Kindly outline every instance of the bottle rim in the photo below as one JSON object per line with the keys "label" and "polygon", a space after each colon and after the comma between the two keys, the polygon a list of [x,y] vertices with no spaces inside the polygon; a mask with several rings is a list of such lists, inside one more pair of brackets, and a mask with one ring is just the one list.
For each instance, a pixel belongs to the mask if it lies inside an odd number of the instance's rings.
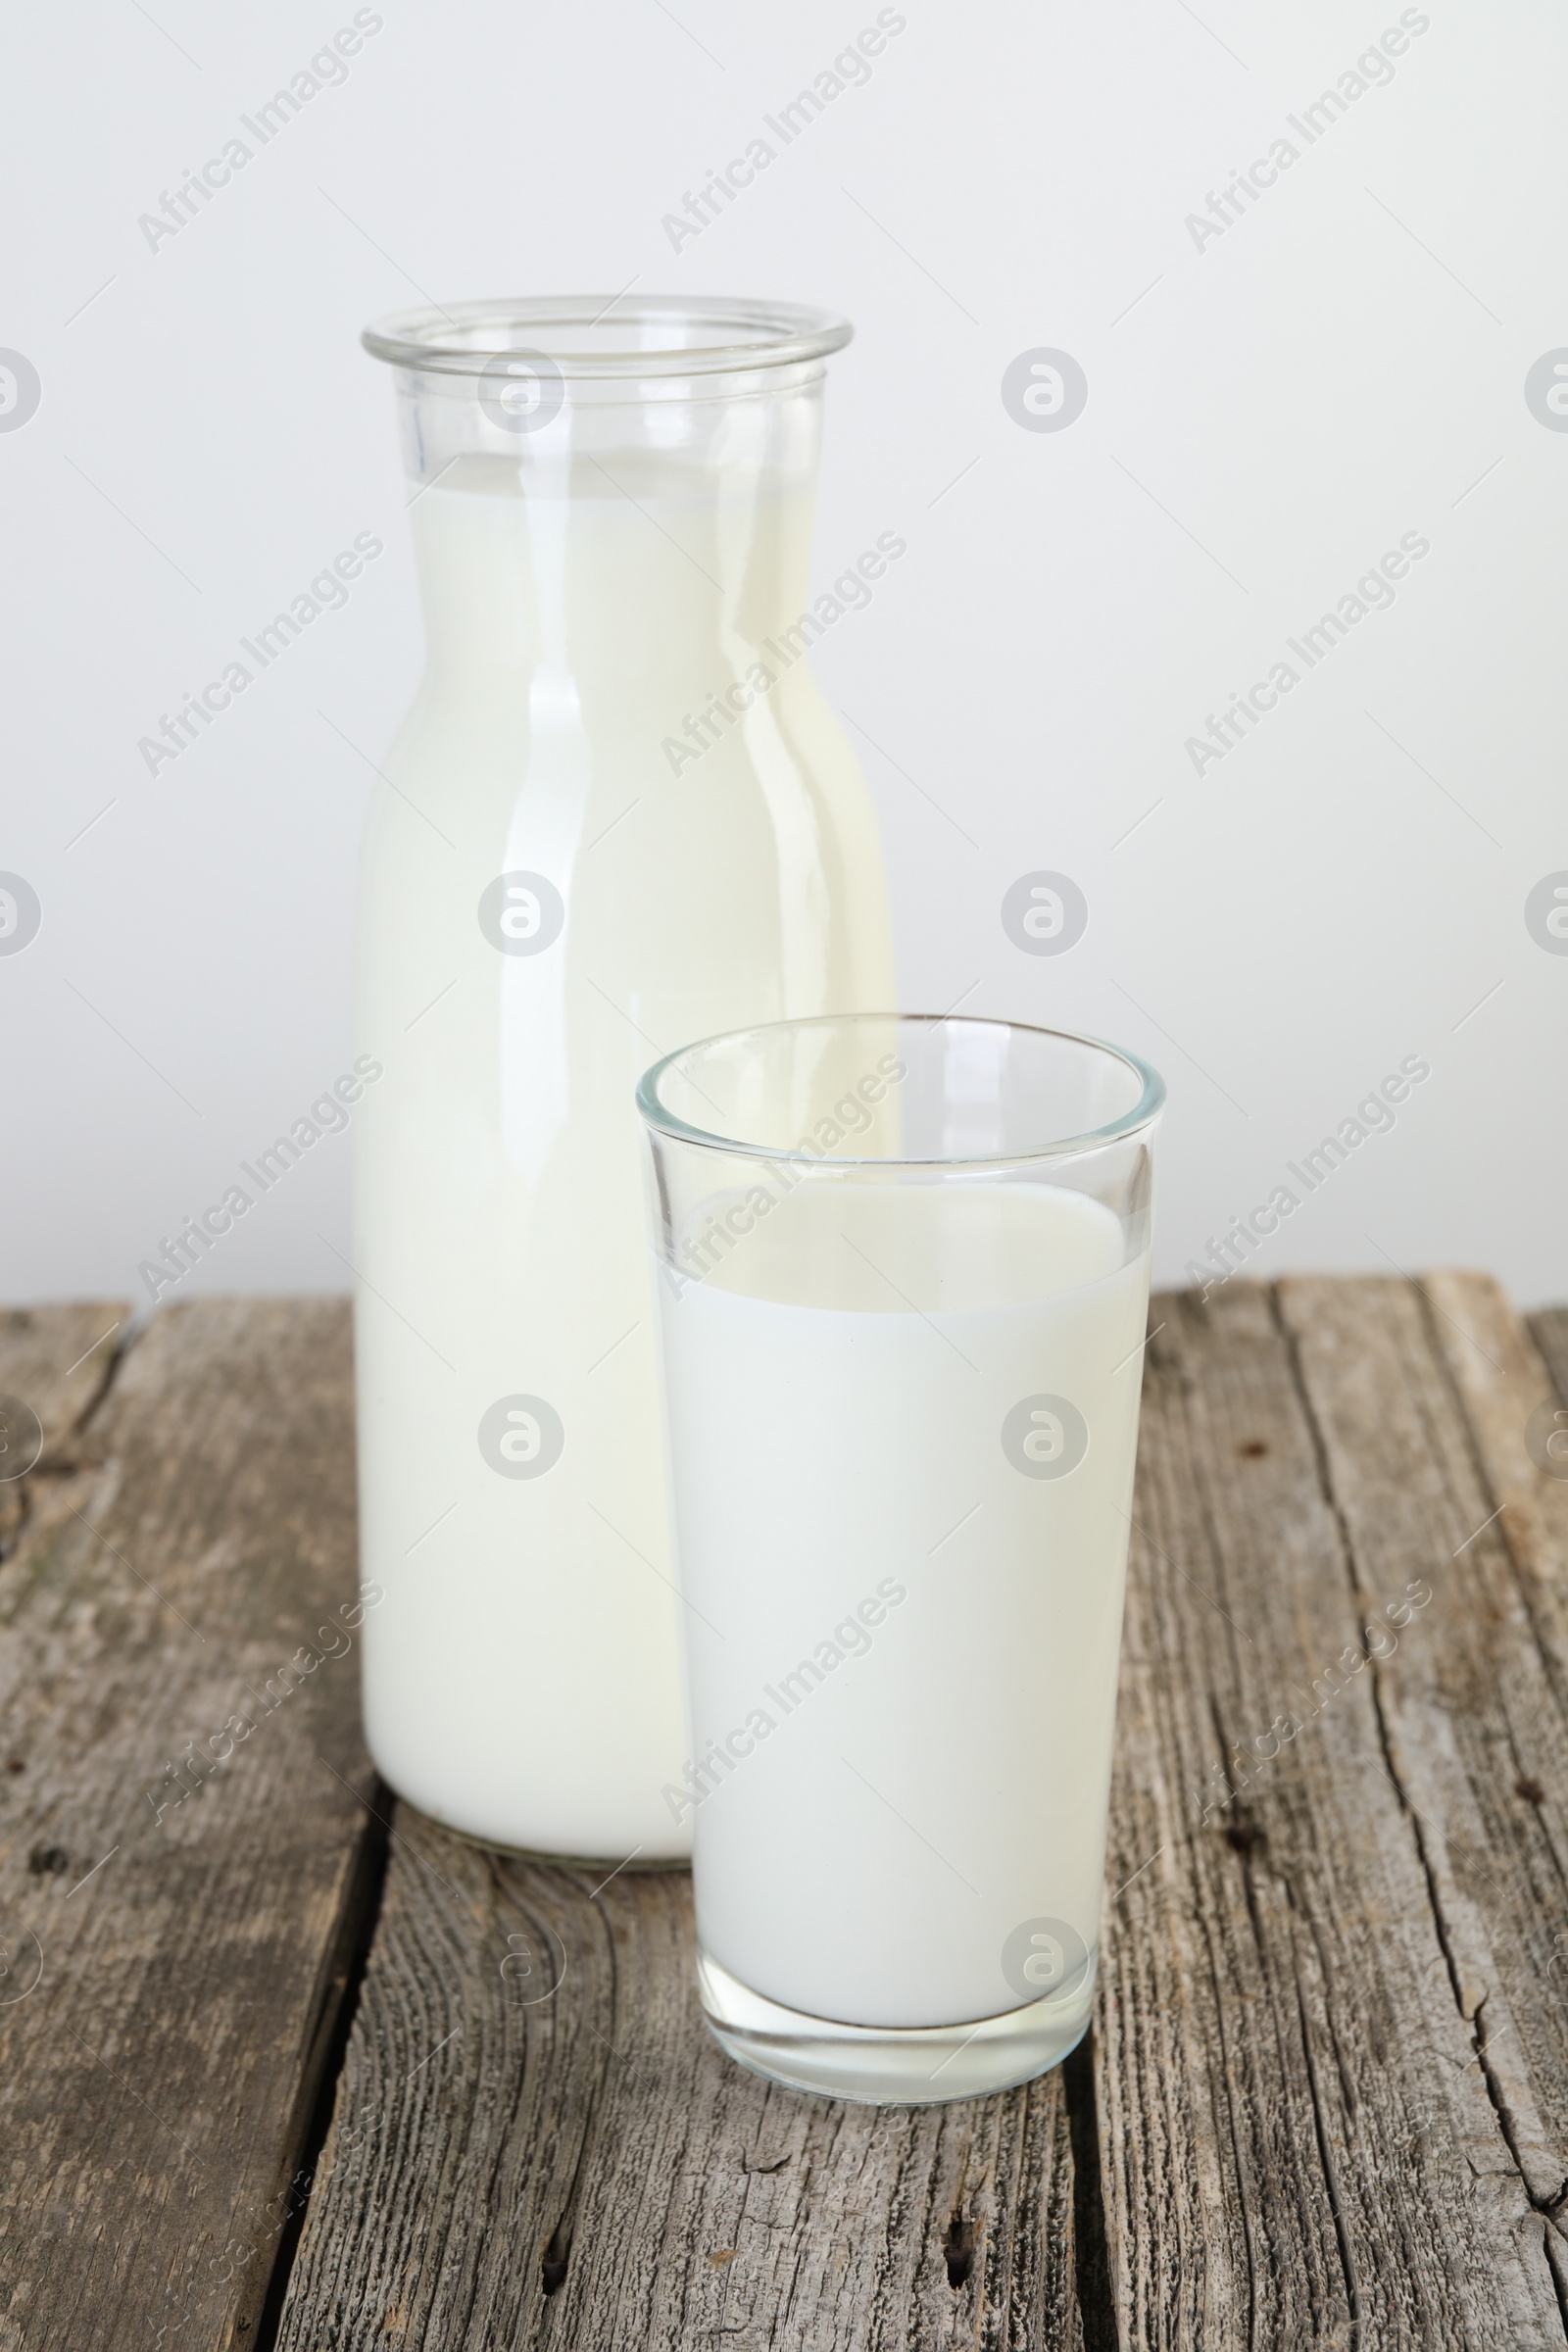
{"label": "bottle rim", "polygon": [[835,312],[762,300],[665,295],[533,297],[477,301],[394,314],[372,321],[362,331],[362,344],[374,358],[405,369],[476,377],[495,373],[497,361],[544,359],[554,374],[566,380],[693,376],[787,367],[824,358],[848,345],[855,328]]}

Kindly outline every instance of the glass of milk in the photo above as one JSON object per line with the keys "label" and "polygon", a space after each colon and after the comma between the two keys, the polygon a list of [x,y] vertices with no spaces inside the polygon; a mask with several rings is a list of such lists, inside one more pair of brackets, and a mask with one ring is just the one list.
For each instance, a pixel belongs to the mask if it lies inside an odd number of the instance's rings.
{"label": "glass of milk", "polygon": [[1087,2029],[1095,1980],[1117,1667],[1149,1284],[1153,1146],[1164,1087],[1133,1054],[1063,1033],[994,1019],[866,1014],[783,1022],[710,1038],[654,1065],[638,1087],[658,1287],[689,1732],[685,1768],[661,1790],[669,1819],[692,1832],[702,1996],[711,2031],[741,2064],[799,2088],[882,2103],[968,2098],[1026,2080],[1061,2060]]}
{"label": "glass of milk", "polygon": [[895,593],[904,539],[835,552],[836,591],[812,590],[811,528],[827,360],[850,339],[844,319],[772,304],[633,294],[465,304],[381,321],[366,335],[394,388],[426,637],[426,667],[396,742],[343,747],[375,760],[358,923],[357,1044],[376,1075],[356,1106],[356,1329],[363,1573],[382,1593],[364,1621],[364,1715],[373,1759],[400,1795],[469,1837],[500,1845],[636,1868],[684,1860],[689,1840],[658,1794],[683,1758],[677,1626],[656,1369],[657,1315],[641,1223],[636,1078],[656,1054],[721,1028],[888,1003],[895,976],[877,818],[857,761],[811,676],[809,646],[852,602]]}

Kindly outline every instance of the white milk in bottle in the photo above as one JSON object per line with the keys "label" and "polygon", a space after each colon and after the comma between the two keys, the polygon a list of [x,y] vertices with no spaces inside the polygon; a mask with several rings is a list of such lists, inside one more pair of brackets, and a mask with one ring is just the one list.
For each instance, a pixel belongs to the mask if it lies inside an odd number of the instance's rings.
{"label": "white milk in bottle", "polygon": [[740,1022],[893,1002],[894,980],[878,832],[860,773],[804,660],[821,362],[848,332],[819,318],[725,306],[537,304],[385,322],[367,341],[397,368],[429,661],[415,708],[382,766],[365,847],[357,1043],[385,1065],[357,1114],[357,1351],[363,1572],[385,1592],[364,1622],[365,1720],[377,1767],[416,1806],[480,1839],[556,1854],[656,1861],[684,1853],[688,1838],[659,1794],[685,1755],[633,1084],[659,1053]]}

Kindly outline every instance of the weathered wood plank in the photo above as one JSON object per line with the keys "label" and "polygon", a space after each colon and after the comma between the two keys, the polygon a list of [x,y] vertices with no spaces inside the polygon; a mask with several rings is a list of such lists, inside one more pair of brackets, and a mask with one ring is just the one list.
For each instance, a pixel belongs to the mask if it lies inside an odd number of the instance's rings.
{"label": "weathered wood plank", "polygon": [[0,1310],[0,1557],[12,1546],[24,1521],[28,1505],[27,1470],[34,1467],[44,1475],[62,1466],[76,1442],[76,1434],[110,1375],[131,1311],[123,1303],[85,1302],[69,1305]]}
{"label": "weathered wood plank", "polygon": [[[88,1301],[43,1307],[0,1309],[0,1394],[19,1399],[38,1418],[44,1442],[37,1465],[46,1472],[61,1465],[76,1445],[78,1432],[110,1376],[118,1348],[129,1324],[131,1310],[122,1302]],[[0,1460],[8,1484],[16,1464]]]}
{"label": "weathered wood plank", "polygon": [[[1452,1919],[1480,1912],[1491,1838],[1505,1841],[1510,1874],[1542,1833],[1535,1806],[1520,1799],[1486,1680],[1506,1670],[1541,1720],[1532,1752],[1562,1797],[1562,1722],[1493,1530],[1475,1537],[1468,1576],[1451,1556],[1494,1508],[1475,1471],[1475,1444],[1415,1293],[1402,1283],[1296,1283],[1156,1301],[1148,1365],[1114,1805],[1109,1915],[1098,2066],[1108,2219],[1123,2338],[1127,2346],[1474,2346],[1499,2352],[1563,2341],[1540,2190],[1557,2142],[1538,2109],[1516,2149],[1492,2104],[1480,2004],[1505,1984],[1517,2029],[1530,1970],[1568,1925],[1568,1903],[1535,1872],[1542,1915],[1525,1937],[1522,1901],[1509,1906],[1503,1957],[1457,1950]],[[1558,1997],[1542,1974],[1533,2018]]]}
{"label": "weathered wood plank", "polygon": [[[1308,1283],[1157,1301],[1148,1365],[1097,2058],[1005,2099],[883,2115],[771,2089],[735,2070],[703,2035],[693,1993],[689,1889],[680,1875],[591,1880],[483,1853],[399,1812],[382,1913],[280,2323],[282,2346],[677,2345],[1107,2347],[1119,2338],[1102,2298],[1094,2082],[1120,2341],[1126,2346],[1557,2346],[1564,2336],[1568,1974],[1568,1488],[1532,1458],[1524,1422],[1568,1361],[1568,1315],[1537,1318],[1535,1347],[1492,1285],[1451,1274],[1425,1283]],[[0,2348],[252,2344],[378,1833],[347,1783],[383,1807],[357,1740],[352,1638],[285,1697],[276,1671],[353,1585],[346,1316],[335,1304],[190,1308],[156,1320],[104,1390],[114,1307],[0,1319],[0,1392],[37,1397],[50,1447],[0,1525],[0,1697],[14,1771],[0,1772]],[[220,1775],[177,1803],[176,1759],[241,1709],[254,1726]]]}
{"label": "weathered wood plank", "polygon": [[1061,2077],[1001,2098],[918,2111],[876,2111],[776,2090],[730,2064],[703,2031],[697,2007],[689,1881],[684,1873],[622,1874],[595,1893],[592,1878],[480,1853],[400,1808],[385,1899],[279,2332],[285,2352],[367,2346],[696,2346],[720,2337],[741,2347],[1058,2348],[1084,2344],[1074,2302],[1073,2165]]}
{"label": "weathered wood plank", "polygon": [[[1482,1627],[1501,1620],[1512,1630],[1512,1642],[1488,1642],[1472,1664],[1486,1705],[1483,1720],[1464,1725],[1470,1740],[1489,1730],[1498,1771],[1487,1794],[1500,1822],[1484,1860],[1488,1881],[1477,1912],[1486,1939],[1465,1955],[1482,1979],[1477,2034],[1494,2106],[1536,2203],[1553,2224],[1546,2243],[1568,2311],[1568,1927],[1563,1915],[1568,1856],[1568,1470],[1561,1436],[1568,1419],[1551,1408],[1568,1404],[1568,1309],[1519,1322],[1497,1285],[1477,1273],[1445,1272],[1431,1275],[1423,1289],[1429,1326],[1476,1438],[1478,1482],[1494,1516],[1479,1570],[1488,1590],[1464,1595],[1466,1652]],[[1456,1923],[1456,1942],[1475,1923]]]}
{"label": "weathered wood plank", "polygon": [[1368,1595],[1424,1551],[1437,1597],[1376,1678],[1389,1763],[1412,1815],[1452,1982],[1504,2140],[1536,2209],[1554,2218],[1568,2183],[1568,2017],[1550,1964],[1568,1942],[1563,1802],[1568,1796],[1568,1723],[1550,1666],[1568,1671],[1568,1494],[1533,1469],[1522,1439],[1529,1408],[1551,1387],[1540,1359],[1500,1292],[1482,1278],[1436,1277],[1422,1291],[1401,1283],[1381,1286],[1380,1345],[1367,1345],[1364,1286],[1353,1299],[1344,1285],[1288,1285],[1287,1318],[1303,1326],[1302,1363],[1354,1559]]}
{"label": "weathered wood plank", "polygon": [[1536,1311],[1525,1318],[1526,1326],[1544,1363],[1560,1400],[1568,1401],[1568,1304]]}
{"label": "weathered wood plank", "polygon": [[[1568,1696],[1568,1458],[1543,1450],[1553,1404],[1568,1400],[1568,1308],[1534,1319],[1533,1330],[1520,1323],[1499,1288],[1484,1275],[1448,1271],[1429,1275],[1424,1286],[1430,1327],[1475,1434],[1482,1488],[1499,1518],[1493,1543],[1511,1558],[1532,1628],[1548,1665],[1559,1701]],[[1547,1475],[1547,1463],[1564,1475]]]}
{"label": "weathered wood plank", "polygon": [[[71,1368],[117,1310],[49,1309],[0,1323],[0,1388],[35,1396],[51,1441],[0,1571],[0,1687],[6,1768],[0,1775],[0,1913],[12,1990],[0,1992],[0,2340],[6,2352],[148,2352],[252,2342],[281,2218],[277,2201],[303,2138],[327,2030],[350,1963],[345,1941],[375,1832],[346,1781],[364,1782],[352,1633],[317,1634],[356,1593],[348,1309],[340,1301],[197,1303],[155,1317],[102,1390],[102,1352]],[[296,1688],[279,1670],[305,1646],[321,1659]]]}

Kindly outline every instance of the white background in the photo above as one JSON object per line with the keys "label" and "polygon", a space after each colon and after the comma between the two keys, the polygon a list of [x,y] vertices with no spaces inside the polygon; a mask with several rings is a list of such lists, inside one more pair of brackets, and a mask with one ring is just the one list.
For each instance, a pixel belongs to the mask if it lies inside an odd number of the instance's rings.
{"label": "white background", "polygon": [[[137,1294],[136,1265],[346,1068],[356,847],[371,772],[416,681],[421,643],[385,373],[356,346],[365,319],[426,299],[621,289],[764,294],[843,308],[859,333],[831,368],[816,566],[822,583],[890,528],[910,552],[814,656],[829,697],[852,716],[884,822],[906,1004],[1036,1017],[1125,1040],[1170,1083],[1156,1277],[1169,1281],[1407,1054],[1433,1075],[1269,1244],[1257,1270],[1483,1264],[1527,1303],[1566,1296],[1564,1014],[1568,964],[1526,933],[1526,892],[1568,860],[1563,672],[1568,441],[1526,410],[1526,368],[1568,338],[1562,241],[1568,23],[1546,6],[1429,7],[1430,30],[1237,223],[1197,250],[1184,219],[1271,141],[1387,27],[1398,6],[1131,0],[1116,9],[906,4],[906,29],[721,218],[675,251],[661,221],[875,19],[867,0],[554,6],[381,0],[382,30],[190,224],[150,252],[137,220],[353,17],[339,0],[241,12],[180,0],[92,0],[13,16],[3,127],[10,254],[0,338],[39,370],[41,407],[0,441],[8,693],[0,779],[0,867],[24,874],[43,902],[39,936],[0,963],[5,1051],[4,1297]],[[347,1285],[349,1139],[330,1137],[180,1288],[334,1289]],[[148,774],[136,743],[365,529],[388,552],[179,761]],[[1183,743],[1409,530],[1433,552],[1243,746],[1197,777]],[[1000,926],[1005,887],[1034,868],[1066,870],[1089,898],[1089,932],[1065,956],[1024,956]],[[1088,371],[1089,407],[1065,432],[1025,432],[1002,405],[1006,364],[1036,346],[1064,347]]]}

